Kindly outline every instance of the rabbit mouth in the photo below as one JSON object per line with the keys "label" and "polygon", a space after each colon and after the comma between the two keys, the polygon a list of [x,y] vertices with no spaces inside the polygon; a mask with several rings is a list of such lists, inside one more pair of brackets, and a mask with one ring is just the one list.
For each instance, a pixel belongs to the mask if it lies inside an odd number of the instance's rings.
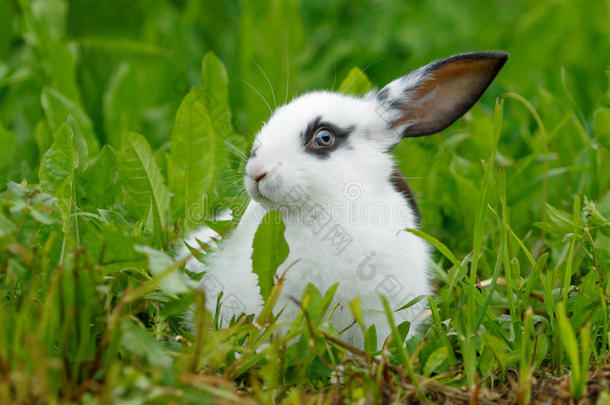
{"label": "rabbit mouth", "polygon": [[277,205],[277,202],[267,196],[263,194],[258,185],[259,184],[251,184],[246,186],[246,190],[251,198],[256,201],[264,205],[273,206]]}

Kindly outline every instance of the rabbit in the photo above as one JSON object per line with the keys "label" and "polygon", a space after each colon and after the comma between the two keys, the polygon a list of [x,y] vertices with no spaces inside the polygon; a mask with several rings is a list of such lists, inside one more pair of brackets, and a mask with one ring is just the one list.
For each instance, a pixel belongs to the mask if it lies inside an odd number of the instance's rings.
{"label": "rabbit", "polygon": [[[468,111],[481,96],[506,62],[508,54],[502,51],[459,54],[435,61],[391,82],[381,89],[358,97],[326,91],[309,92],[276,109],[257,135],[245,168],[244,185],[251,199],[237,227],[205,260],[205,266],[199,262],[189,262],[190,271],[206,271],[199,287],[205,290],[208,309],[214,312],[219,294],[223,292],[220,316],[225,326],[234,315],[259,313],[263,305],[257,276],[252,271],[252,243],[259,224],[268,210],[280,210],[285,226],[285,239],[289,247],[289,255],[275,275],[285,274],[284,283],[274,312],[281,312],[278,322],[292,322],[302,309],[290,297],[300,300],[307,283],[312,283],[323,293],[335,283],[339,283],[330,307],[337,306],[330,321],[346,342],[362,348],[364,336],[348,306],[349,302],[359,296],[365,325],[376,325],[378,348],[391,331],[380,296],[384,294],[393,311],[420,295],[428,296],[432,294],[428,271],[430,250],[426,242],[405,229],[418,227],[421,219],[414,194],[388,152],[402,139],[431,135],[446,128]],[[394,313],[397,322],[410,321],[410,331],[417,330],[426,319],[426,299],[413,306]],[[191,235],[190,241],[208,238],[202,232]]]}

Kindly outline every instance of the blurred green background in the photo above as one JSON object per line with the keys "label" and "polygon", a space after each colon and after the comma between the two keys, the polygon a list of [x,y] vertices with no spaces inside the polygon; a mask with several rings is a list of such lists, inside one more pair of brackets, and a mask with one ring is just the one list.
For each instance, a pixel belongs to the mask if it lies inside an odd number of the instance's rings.
{"label": "blurred green background", "polygon": [[[542,110],[543,120],[555,124],[576,113],[589,133],[595,107],[607,102],[607,69],[610,58],[609,2],[605,0],[507,1],[320,1],[219,1],[0,0],[0,124],[15,133],[16,142],[10,152],[11,162],[2,172],[2,185],[9,179],[36,183],[39,159],[49,146],[54,128],[50,128],[40,101],[43,86],[51,87],[84,110],[100,143],[119,147],[122,130],[134,130],[145,135],[158,157],[169,150],[168,143],[176,110],[191,86],[200,84],[201,57],[209,50],[217,54],[227,67],[234,126],[243,139],[238,148],[246,152],[256,131],[269,116],[268,102],[271,107],[309,89],[336,88],[353,66],[361,67],[377,87],[427,62],[459,52],[503,49],[511,54],[510,60],[473,114],[483,116],[492,109],[494,99],[503,92],[517,92]],[[457,219],[475,208],[454,203],[457,194],[466,202],[475,184],[457,184],[456,171],[467,181],[470,172],[480,170],[479,160],[488,155],[484,132],[490,123],[483,118],[466,126],[458,124],[447,131],[454,134],[467,127],[472,139],[437,137],[405,142],[395,151],[420,200],[427,226],[445,235],[469,225]],[[594,199],[607,183],[595,179],[594,187],[578,169],[578,150],[584,153],[582,131],[568,124],[548,129],[562,139],[550,152],[551,169],[572,166],[549,183],[549,202],[570,201],[569,193],[596,188],[591,194]],[[536,122],[524,106],[513,102],[507,104],[500,156],[508,168],[519,159],[540,152]],[[523,222],[516,229],[529,229],[532,218],[539,218],[540,182],[524,192],[522,185],[542,174],[542,165],[533,165],[509,178],[509,196],[513,181],[523,193],[508,201],[517,205],[526,197],[529,202],[522,210]],[[452,169],[450,180],[433,167]],[[539,163],[540,154],[532,158]]]}
{"label": "blurred green background", "polygon": [[[274,106],[312,89],[338,89],[349,73],[368,85],[358,66],[377,88],[429,61],[461,52],[503,49],[511,57],[482,99],[463,118],[439,135],[402,141],[393,151],[398,166],[411,182],[423,215],[422,229],[445,244],[455,257],[435,251],[431,277],[437,286],[430,308],[435,310],[433,325],[406,342],[417,371],[456,387],[483,385],[509,388],[524,396],[534,376],[551,388],[566,385],[546,378],[571,373],[574,399],[582,394],[593,349],[592,364],[607,364],[610,284],[610,105],[610,0],[330,1],[0,0],[0,376],[0,402],[52,402],[53,397],[87,403],[148,403],[165,395],[181,403],[236,399],[233,387],[266,403],[287,396],[326,391],[352,400],[371,391],[370,402],[389,401],[387,373],[370,370],[344,353],[330,361],[327,340],[313,341],[301,318],[301,340],[287,348],[283,340],[267,345],[267,331],[253,344],[243,336],[259,336],[261,325],[247,321],[232,330],[213,332],[211,315],[198,310],[198,331],[192,334],[180,315],[202,296],[190,290],[178,294],[158,282],[164,268],[172,270],[172,246],[201,222],[227,230],[229,224],[212,223],[209,209],[195,222],[189,209],[199,202],[244,203],[243,166],[254,136]],[[325,310],[319,292],[311,301],[319,322]],[[399,344],[389,363],[409,364]],[[392,389],[406,390],[402,370]],[[513,379],[515,367],[521,376],[518,390]],[[494,279],[490,289],[474,283]],[[215,379],[222,374],[229,385],[218,384]],[[470,277],[454,265],[459,259]]]}
{"label": "blurred green background", "polygon": [[310,89],[336,87],[352,66],[360,66],[378,87],[430,60],[465,51],[503,49],[511,53],[511,59],[499,78],[500,88],[513,90],[535,100],[539,88],[550,90],[560,88],[560,69],[565,66],[574,97],[585,113],[589,113],[605,91],[605,70],[610,59],[610,31],[608,2],[569,0],[532,2],[528,1],[332,1],[192,1],[46,0],[32,1],[32,15],[24,15],[20,6],[28,1],[0,0],[0,105],[3,125],[17,131],[20,141],[27,142],[42,111],[37,101],[42,86],[51,82],[56,89],[82,105],[93,121],[96,132],[103,142],[111,138],[111,129],[104,123],[104,95],[125,69],[132,71],[135,94],[125,94],[133,100],[130,126],[143,131],[155,147],[167,141],[174,112],[189,87],[198,82],[202,55],[207,51],[214,51],[226,65],[230,76],[232,105],[236,113],[236,125],[240,132],[252,134],[268,116],[265,105],[244,81],[249,83],[271,102],[272,94],[260,70],[268,76],[278,101]]}

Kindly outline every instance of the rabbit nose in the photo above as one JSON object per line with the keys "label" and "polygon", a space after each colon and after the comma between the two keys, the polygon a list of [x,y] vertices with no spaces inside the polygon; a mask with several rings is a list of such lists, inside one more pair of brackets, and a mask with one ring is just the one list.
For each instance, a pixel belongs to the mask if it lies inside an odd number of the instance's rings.
{"label": "rabbit nose", "polygon": [[256,167],[258,168],[247,170],[246,171],[246,175],[255,181],[257,184],[263,179],[267,176],[267,172],[264,168],[260,168]]}
{"label": "rabbit nose", "polygon": [[267,175],[267,171],[262,162],[258,161],[254,161],[250,160],[246,166],[245,170],[245,174],[252,179],[257,183],[261,181]]}
{"label": "rabbit nose", "polygon": [[255,174],[254,179],[257,183],[261,181],[267,174],[267,172],[262,172],[264,173],[256,175]]}

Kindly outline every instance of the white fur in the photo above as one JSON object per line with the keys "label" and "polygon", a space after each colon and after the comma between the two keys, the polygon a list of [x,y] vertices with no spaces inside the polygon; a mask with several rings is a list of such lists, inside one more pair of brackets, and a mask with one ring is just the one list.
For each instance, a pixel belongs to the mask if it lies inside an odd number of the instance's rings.
{"label": "white fur", "polygon": [[[339,304],[332,319],[339,331],[354,322],[347,304],[356,297],[360,297],[365,323],[376,325],[379,343],[391,332],[378,294],[385,294],[393,310],[398,308],[417,296],[430,294],[427,276],[428,249],[425,242],[404,230],[417,227],[415,215],[403,196],[393,188],[389,180],[394,168],[392,157],[386,151],[400,139],[400,128],[389,130],[389,120],[397,118],[373,97],[358,98],[327,92],[314,92],[302,96],[279,108],[259,133],[255,142],[256,154],[248,160],[244,181],[247,191],[253,198],[236,229],[207,260],[207,270],[198,262],[191,262],[188,267],[193,271],[208,271],[201,283],[206,292],[208,309],[213,311],[220,291],[224,291],[222,314],[225,324],[237,312],[258,313],[263,303],[251,263],[252,243],[257,228],[268,207],[281,210],[286,227],[285,238],[290,250],[288,258],[276,271],[280,275],[291,263],[276,310],[284,309],[280,321],[293,321],[299,313],[299,308],[289,297],[300,299],[306,285],[311,282],[323,293],[335,283],[339,283],[332,305]],[[339,127],[354,127],[345,144],[333,151],[326,160],[306,152],[301,135],[309,123],[318,117]],[[409,320],[413,331],[421,322],[421,304],[416,311],[412,309],[395,314],[397,322]],[[353,325],[341,337],[361,347],[363,339],[359,326]],[[324,221],[311,226],[311,216],[314,211],[323,213]],[[268,173],[257,188],[253,178],[264,171]]]}
{"label": "white fur", "polygon": [[[219,293],[224,291],[221,315],[225,323],[235,314],[259,312],[263,303],[251,264],[252,244],[256,230],[267,209],[280,209],[286,226],[285,237],[290,250],[288,258],[276,271],[280,275],[290,266],[276,310],[283,310],[280,321],[291,322],[301,310],[289,297],[300,299],[307,284],[312,283],[323,293],[335,283],[340,283],[331,306],[338,305],[332,320],[338,331],[347,327],[354,321],[348,305],[355,297],[360,297],[365,323],[377,325],[378,345],[389,335],[390,330],[380,299],[380,293],[386,296],[392,309],[397,309],[418,296],[431,294],[427,274],[429,255],[426,243],[404,229],[418,226],[415,214],[403,195],[394,189],[390,181],[395,165],[388,151],[404,136],[426,136],[444,129],[479,98],[509,56],[504,51],[457,55],[431,64],[393,81],[380,91],[359,98],[324,91],[308,93],[277,109],[257,135],[244,177],[244,185],[252,199],[237,228],[208,259],[207,270],[198,262],[188,263],[192,271],[208,271],[201,284],[206,291],[208,309],[213,310]],[[324,158],[307,149],[303,136],[307,127],[318,120],[341,129],[351,129],[345,141]],[[421,300],[415,307],[395,313],[396,321],[409,320],[413,331],[421,324],[426,302]],[[361,347],[364,337],[356,324],[342,335],[350,343]],[[457,62],[463,74],[435,75],[443,69],[450,68]]]}

